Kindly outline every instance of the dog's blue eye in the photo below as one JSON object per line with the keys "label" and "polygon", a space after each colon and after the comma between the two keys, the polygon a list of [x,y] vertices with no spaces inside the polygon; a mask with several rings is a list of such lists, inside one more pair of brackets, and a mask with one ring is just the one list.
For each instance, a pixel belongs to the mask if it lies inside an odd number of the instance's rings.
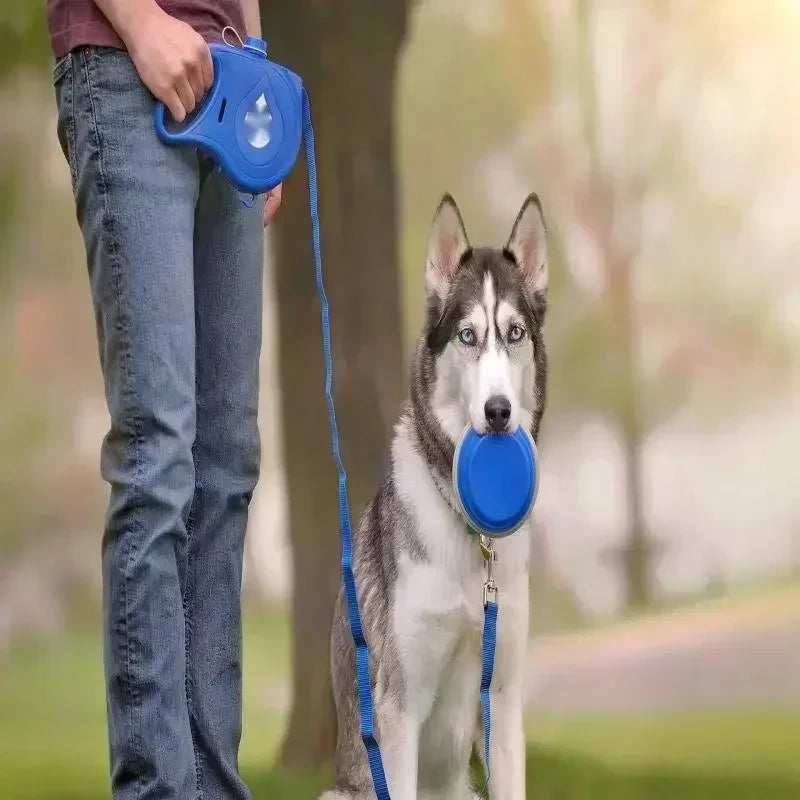
{"label": "dog's blue eye", "polygon": [[474,331],[470,328],[463,328],[458,334],[458,339],[462,344],[470,346],[475,344],[475,335]]}
{"label": "dog's blue eye", "polygon": [[508,338],[509,342],[513,343],[518,342],[523,338],[525,334],[525,330],[519,325],[512,325],[508,333]]}

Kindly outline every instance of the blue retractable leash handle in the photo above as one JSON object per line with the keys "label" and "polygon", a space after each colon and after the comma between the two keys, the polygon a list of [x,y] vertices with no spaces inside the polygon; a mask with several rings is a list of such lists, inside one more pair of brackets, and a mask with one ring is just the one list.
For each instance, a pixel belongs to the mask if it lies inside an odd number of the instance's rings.
{"label": "blue retractable leash handle", "polygon": [[193,146],[212,158],[223,173],[240,191],[257,195],[271,190],[289,175],[297,159],[303,134],[303,107],[305,94],[300,77],[284,67],[268,60],[265,41],[248,36],[242,47],[212,43],[210,48],[214,69],[214,83],[202,103],[184,122],[176,123],[168,116],[163,103],[156,104],[155,127],[160,139],[167,144]]}
{"label": "blue retractable leash handle", "polygon": [[380,749],[375,734],[368,647],[359,610],[353,566],[353,552],[346,472],[342,461],[333,394],[333,369],[330,326],[330,309],[323,282],[314,138],[309,98],[300,78],[289,70],[268,60],[265,41],[248,37],[241,48],[227,45],[210,44],[215,73],[214,84],[200,108],[183,124],[168,121],[164,106],[157,104],[155,126],[160,139],[168,144],[193,146],[213,159],[229,180],[242,192],[256,194],[269,191],[288,176],[297,158],[302,138],[305,143],[316,284],[321,304],[321,322],[325,369],[325,391],[330,427],[332,452],[338,476],[338,498],[341,539],[341,568],[352,635],[355,645],[361,733],[366,749],[377,800],[390,800]]}

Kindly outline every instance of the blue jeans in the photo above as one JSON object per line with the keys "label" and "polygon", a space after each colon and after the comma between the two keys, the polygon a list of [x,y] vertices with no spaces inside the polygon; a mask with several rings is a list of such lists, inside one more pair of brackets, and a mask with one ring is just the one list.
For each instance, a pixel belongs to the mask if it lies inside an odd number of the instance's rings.
{"label": "blue jeans", "polygon": [[57,63],[54,74],[60,140],[70,167],[79,224],[85,241],[110,424],[102,449],[101,471],[111,490],[102,549],[105,667],[113,797],[117,800],[249,798],[238,772],[238,749],[241,733],[241,588],[243,548],[249,501],[257,481],[260,456],[257,410],[262,301],[263,202],[248,210],[239,203],[236,191],[193,150],[164,147],[153,132],[154,103],[125,52],[104,48],[81,48]]}

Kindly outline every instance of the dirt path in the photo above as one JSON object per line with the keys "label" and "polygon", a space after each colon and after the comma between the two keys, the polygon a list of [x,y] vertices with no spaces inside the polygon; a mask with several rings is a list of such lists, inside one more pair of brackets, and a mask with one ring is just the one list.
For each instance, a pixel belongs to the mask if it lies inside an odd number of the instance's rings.
{"label": "dirt path", "polygon": [[531,708],[565,712],[630,712],[746,706],[790,707],[800,709],[800,587],[789,587],[763,597],[638,621],[605,632],[543,638],[533,643],[529,670],[528,697]]}

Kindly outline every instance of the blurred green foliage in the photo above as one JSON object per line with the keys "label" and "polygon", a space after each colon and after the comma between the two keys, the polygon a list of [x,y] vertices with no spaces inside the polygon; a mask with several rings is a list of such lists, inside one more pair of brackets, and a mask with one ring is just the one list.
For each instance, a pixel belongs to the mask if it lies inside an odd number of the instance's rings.
{"label": "blurred green foliage", "polygon": [[0,82],[10,73],[16,69],[26,66],[43,66],[52,57],[46,32],[45,11],[45,0],[5,0],[0,6],[0,40],[3,44],[0,48]]}
{"label": "blurred green foliage", "polygon": [[[47,32],[45,16],[45,0],[5,0],[0,7],[0,88],[8,76],[28,67],[44,69],[52,57]],[[12,162],[0,153],[0,238],[4,238],[5,233],[13,223],[20,177],[12,167]],[[2,293],[7,275],[7,270],[1,268],[5,258],[0,253],[0,294]]]}
{"label": "blurred green foliage", "polygon": [[[5,163],[0,152],[0,240],[5,241],[12,230],[17,218],[19,188],[22,176],[13,167],[11,163]],[[7,252],[0,251],[0,298],[2,298],[8,287],[11,277],[12,270],[10,266]],[[3,76],[0,72],[0,82]]]}
{"label": "blurred green foliage", "polygon": [[[43,68],[51,56],[46,30],[44,0],[5,0],[0,7],[0,89],[8,76],[27,67]],[[14,168],[14,160],[2,152],[3,144],[0,139],[0,240],[5,240],[15,221],[21,177]],[[7,262],[7,253],[0,252],[0,298],[7,287],[10,272]],[[0,439],[0,448],[4,443]]]}

